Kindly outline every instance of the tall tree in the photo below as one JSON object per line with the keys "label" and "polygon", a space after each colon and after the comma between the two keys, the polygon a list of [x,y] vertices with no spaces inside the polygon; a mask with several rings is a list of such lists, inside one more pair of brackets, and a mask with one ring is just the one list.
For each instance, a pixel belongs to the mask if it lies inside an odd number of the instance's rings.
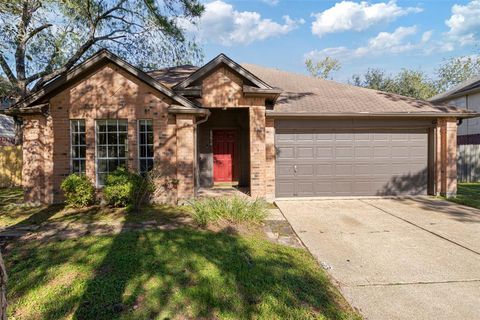
{"label": "tall tree", "polygon": [[324,58],[315,62],[310,58],[305,60],[305,65],[311,76],[318,78],[326,79],[330,78],[332,72],[337,71],[341,69],[341,64],[339,60],[328,56]]}
{"label": "tall tree", "polygon": [[436,82],[430,79],[423,71],[416,70],[402,69],[397,75],[390,75],[381,69],[368,69],[366,73],[362,75],[353,75],[351,83],[354,85],[392,93],[410,97],[418,99],[425,100],[436,94],[439,90],[436,86]]}
{"label": "tall tree", "polygon": [[189,40],[181,26],[186,21],[194,22],[202,14],[204,7],[196,0],[9,0],[0,2],[0,68],[14,90],[14,95],[18,99],[42,87],[45,83],[66,72],[80,62],[85,56],[101,47],[106,47],[138,66],[145,68],[174,63],[179,63],[199,58],[200,51],[194,42]]}
{"label": "tall tree", "polygon": [[480,75],[480,56],[463,56],[461,57],[457,57],[446,60],[442,63],[436,71],[437,79],[437,85],[440,92],[447,90],[460,83],[466,80]]}

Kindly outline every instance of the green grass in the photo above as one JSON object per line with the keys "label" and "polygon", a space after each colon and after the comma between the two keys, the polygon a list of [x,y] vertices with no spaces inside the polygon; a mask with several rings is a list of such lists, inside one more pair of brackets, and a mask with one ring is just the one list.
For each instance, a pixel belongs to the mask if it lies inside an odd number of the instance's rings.
{"label": "green grass", "polygon": [[59,242],[41,243],[16,243],[14,249],[6,254],[5,259],[9,273],[8,310],[10,319],[231,319],[359,319],[333,287],[323,271],[306,251],[280,246],[261,239],[222,232],[217,233],[185,228],[172,231],[156,231],[130,232],[109,236],[93,236]]}
{"label": "green grass", "polygon": [[118,222],[122,223],[127,221],[133,223],[145,221],[154,221],[161,223],[172,221],[179,217],[187,215],[187,211],[184,208],[165,205],[152,205],[146,206],[137,212],[131,212],[123,208],[111,208],[97,205],[84,208],[68,208],[63,205],[37,206],[27,206],[22,204],[23,192],[19,189],[0,189],[0,227],[6,227],[14,225],[36,225],[47,222],[74,222],[81,223],[104,222]]}
{"label": "green grass", "polygon": [[207,198],[195,199],[189,202],[191,214],[195,221],[201,225],[206,225],[210,223],[225,220],[231,222],[246,222],[257,223],[263,220],[267,215],[268,204],[263,199],[257,199],[253,201],[239,197],[220,197],[216,198]]}
{"label": "green grass", "polygon": [[459,183],[458,186],[457,196],[449,198],[448,200],[457,203],[480,209],[480,183]]}

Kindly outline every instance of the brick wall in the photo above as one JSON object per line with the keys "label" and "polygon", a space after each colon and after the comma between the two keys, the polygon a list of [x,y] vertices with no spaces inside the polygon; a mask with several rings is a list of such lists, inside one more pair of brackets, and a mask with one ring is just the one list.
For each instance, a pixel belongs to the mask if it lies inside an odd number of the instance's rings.
{"label": "brick wall", "polygon": [[[152,119],[154,127],[154,148],[155,160],[169,159],[169,165],[165,167],[166,176],[176,177],[175,164],[176,145],[175,136],[176,125],[174,117],[168,115],[167,109],[171,102],[168,98],[130,74],[112,64],[107,64],[80,81],[68,87],[50,99],[50,107],[48,120],[43,116],[26,117],[25,132],[24,164],[34,162],[39,171],[38,175],[28,165],[24,166],[24,184],[27,190],[27,197],[31,199],[38,199],[42,202],[62,201],[62,195],[60,188],[61,181],[70,173],[70,119],[86,119],[86,140],[87,144],[86,161],[86,174],[91,181],[95,183],[95,119],[128,119],[128,166],[132,169],[137,169],[138,162],[137,153],[137,119]],[[45,190],[53,196],[38,196],[42,192],[36,189],[40,185],[45,185]],[[170,199],[177,196],[157,193],[156,200]],[[54,141],[54,143],[42,143],[35,145],[36,136],[42,136],[44,141]],[[41,162],[32,161],[39,158],[40,154],[44,154]],[[53,146],[52,150],[46,150],[48,145]]]}
{"label": "brick wall", "polygon": [[195,117],[192,115],[183,115],[179,114],[176,118],[176,128],[177,150],[177,168],[178,190],[178,200],[181,202],[194,196],[194,179],[195,165],[194,148],[195,144],[194,129]]}
{"label": "brick wall", "polygon": [[265,128],[265,137],[266,159],[266,171],[265,176],[266,192],[266,196],[265,194],[267,200],[273,200],[275,197],[275,159],[276,155],[275,148],[275,134],[274,119],[270,118],[267,118]]}
{"label": "brick wall", "polygon": [[457,120],[454,118],[448,118],[444,119],[438,119],[436,134],[436,184],[437,193],[448,197],[456,195],[457,191]]}
{"label": "brick wall", "polygon": [[250,117],[250,189],[252,197],[265,197],[266,193],[266,159],[265,136],[265,106],[252,106],[249,111]]}

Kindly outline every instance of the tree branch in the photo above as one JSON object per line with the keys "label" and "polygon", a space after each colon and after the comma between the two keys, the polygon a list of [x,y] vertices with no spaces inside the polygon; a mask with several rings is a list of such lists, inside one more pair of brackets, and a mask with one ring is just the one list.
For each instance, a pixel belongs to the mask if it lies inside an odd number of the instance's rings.
{"label": "tree branch", "polygon": [[43,30],[52,26],[54,25],[52,24],[45,24],[41,26],[32,30],[27,36],[24,41],[27,42],[33,37],[37,34]]}
{"label": "tree branch", "polygon": [[0,54],[0,65],[2,68],[2,69],[11,83],[15,85],[16,85],[18,81],[16,77],[14,75],[6,60],[2,54]]}

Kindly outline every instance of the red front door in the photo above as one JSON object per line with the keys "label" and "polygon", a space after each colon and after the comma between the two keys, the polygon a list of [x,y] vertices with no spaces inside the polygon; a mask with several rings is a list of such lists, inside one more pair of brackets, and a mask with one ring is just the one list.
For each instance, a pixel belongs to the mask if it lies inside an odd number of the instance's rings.
{"label": "red front door", "polygon": [[213,138],[212,136],[213,144],[213,162],[214,182],[229,182],[234,181],[235,175],[236,144],[236,132],[233,130],[213,130]]}

